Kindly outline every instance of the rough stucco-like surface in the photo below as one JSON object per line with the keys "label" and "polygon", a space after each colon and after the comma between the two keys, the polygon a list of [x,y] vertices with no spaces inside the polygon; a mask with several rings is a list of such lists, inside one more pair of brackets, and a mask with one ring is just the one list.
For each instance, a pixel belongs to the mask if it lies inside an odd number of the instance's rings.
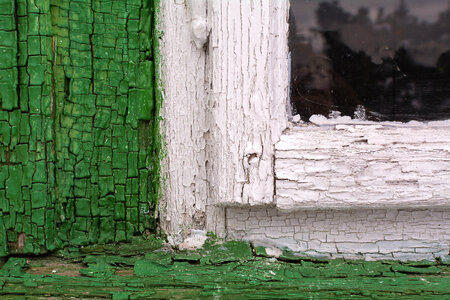
{"label": "rough stucco-like surface", "polygon": [[446,210],[388,210],[384,209],[368,210],[342,210],[304,211],[292,213],[284,213],[272,208],[253,208],[249,209],[227,208],[227,237],[232,239],[252,241],[257,245],[275,246],[280,248],[287,247],[294,251],[303,252],[310,255],[327,256],[333,258],[397,259],[402,260],[432,260],[436,257],[448,255],[450,246],[450,212]]}
{"label": "rough stucco-like surface", "polygon": [[307,127],[293,128],[281,137],[280,142],[276,144],[275,163],[276,189],[276,203],[278,208],[286,210],[332,208],[340,209],[347,208],[409,208],[450,207],[450,149],[448,141],[449,127],[420,126],[416,127],[384,127],[380,125],[371,126],[337,125],[336,128],[315,128]]}

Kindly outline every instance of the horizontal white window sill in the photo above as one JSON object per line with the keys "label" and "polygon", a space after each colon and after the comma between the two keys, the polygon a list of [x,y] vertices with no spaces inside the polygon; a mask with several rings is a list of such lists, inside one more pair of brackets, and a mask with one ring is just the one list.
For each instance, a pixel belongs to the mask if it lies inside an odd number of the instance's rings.
{"label": "horizontal white window sill", "polygon": [[450,208],[450,121],[438,121],[425,123],[415,122],[406,123],[327,119],[323,117],[321,122],[313,119],[314,125],[296,126],[288,129],[275,146],[275,195],[276,206],[282,210],[328,209],[383,208]]}

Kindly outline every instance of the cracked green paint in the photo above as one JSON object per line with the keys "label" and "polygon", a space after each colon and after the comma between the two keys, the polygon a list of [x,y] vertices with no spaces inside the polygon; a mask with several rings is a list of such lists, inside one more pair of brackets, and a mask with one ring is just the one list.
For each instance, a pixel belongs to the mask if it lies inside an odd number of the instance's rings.
{"label": "cracked green paint", "polygon": [[38,254],[68,246],[82,246],[90,244],[130,241],[131,236],[154,230],[155,226],[154,214],[159,185],[159,153],[160,143],[158,119],[161,97],[155,85],[157,79],[155,69],[158,62],[155,33],[155,1],[139,0],[110,1],[104,0],[0,0],[0,257],[12,254]]}
{"label": "cracked green paint", "polygon": [[147,238],[134,238],[130,244],[99,245],[82,248],[70,248],[59,252],[56,257],[22,258],[11,257],[0,270],[0,294],[3,299],[12,299],[24,295],[31,297],[132,299],[205,298],[223,298],[228,299],[232,297],[258,299],[303,299],[307,298],[322,299],[350,298],[355,299],[447,299],[450,295],[450,267],[445,257],[435,262],[361,261],[332,260],[304,257],[285,251],[278,259],[266,257],[267,253],[263,247],[254,247],[243,242],[226,242],[210,239],[205,247],[196,251],[178,251],[169,247],[154,237]]}

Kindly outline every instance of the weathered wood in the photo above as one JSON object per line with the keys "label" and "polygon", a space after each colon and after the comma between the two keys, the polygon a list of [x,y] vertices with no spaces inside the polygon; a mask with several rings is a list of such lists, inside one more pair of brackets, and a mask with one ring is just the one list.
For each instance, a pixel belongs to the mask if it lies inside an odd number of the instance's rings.
{"label": "weathered wood", "polygon": [[[161,42],[162,62],[162,76],[164,83],[164,98],[162,112],[164,119],[162,127],[165,143],[165,155],[163,159],[164,189],[164,196],[159,207],[161,214],[161,225],[164,230],[174,236],[179,235],[183,236],[189,233],[192,228],[200,229],[204,228],[205,207],[207,198],[206,158],[205,149],[208,127],[206,110],[207,100],[205,86],[205,64],[206,54],[202,47],[198,48],[193,40],[192,25],[193,18],[186,2],[182,1],[161,1],[160,26],[164,34]],[[194,9],[194,18],[201,18],[201,6]]]}
{"label": "weathered wood", "polygon": [[448,208],[450,204],[450,149],[447,139],[449,131],[447,127],[419,126],[384,127],[380,125],[336,125],[337,129],[327,128],[293,128],[282,137],[280,142],[276,144],[275,164],[276,182],[276,197],[277,207],[284,210],[366,208]]}
{"label": "weathered wood", "polygon": [[270,5],[265,1],[209,1],[209,25],[211,29],[209,45],[209,74],[210,102],[208,107],[211,111],[213,121],[211,125],[211,138],[208,144],[209,165],[208,174],[211,185],[211,199],[216,204],[229,206],[270,204],[273,200],[273,164],[274,144],[279,138],[287,123],[286,108],[288,73],[287,30],[286,15],[288,10],[286,1],[271,1]]}
{"label": "weathered wood", "polygon": [[[167,155],[165,164],[167,177],[164,204],[160,208],[163,218],[163,228],[172,234],[187,234],[191,228],[212,230],[219,233],[224,232],[224,210],[218,206],[231,205],[257,205],[273,203],[274,190],[273,165],[274,145],[287,125],[286,108],[288,74],[287,33],[287,1],[273,1],[269,4],[264,1],[219,1],[211,0],[206,3],[201,1],[162,1],[161,14],[163,35],[162,50],[164,61],[162,69],[165,87],[164,122]],[[203,46],[204,24],[207,24],[208,42]],[[203,19],[207,9],[207,20]]]}
{"label": "weathered wood", "polygon": [[[165,79],[165,132],[167,147],[166,192],[164,205],[160,208],[166,233],[174,237],[182,237],[190,233],[190,229],[204,229],[233,238],[243,238],[254,241],[262,237],[284,246],[309,243],[305,249],[323,253],[350,251],[367,254],[380,245],[365,245],[360,240],[372,242],[371,232],[359,230],[351,244],[338,249],[326,239],[317,242],[318,238],[308,232],[300,232],[295,224],[311,215],[318,220],[322,219],[320,210],[327,209],[332,216],[329,228],[332,235],[337,224],[349,224],[349,216],[363,208],[368,221],[364,225],[369,231],[383,223],[389,228],[397,220],[387,215],[391,208],[407,208],[416,214],[427,214],[430,208],[438,210],[429,217],[438,224],[448,219],[444,213],[449,208],[448,171],[449,167],[448,128],[428,127],[422,124],[413,128],[340,126],[340,130],[310,126],[296,128],[288,123],[288,99],[289,73],[287,39],[288,2],[284,1],[246,0],[242,1],[222,0],[194,1],[173,0],[162,3],[164,36],[162,52],[165,57],[163,72]],[[386,250],[398,241],[425,243],[442,239],[441,230],[426,220],[425,234],[408,235],[403,228],[383,233],[380,240],[386,240]],[[317,223],[308,219],[302,227],[323,236],[315,227]],[[443,243],[435,243],[436,247],[422,250],[429,259]],[[206,32],[208,39],[204,45],[204,16],[206,16]],[[387,214],[378,218],[376,207]],[[298,218],[296,210],[315,210],[300,213]],[[422,253],[413,252],[415,258],[421,258]],[[337,214],[337,209],[348,209],[342,214]],[[417,218],[413,218],[410,224],[414,227]],[[379,257],[392,254],[387,250]]]}
{"label": "weathered wood", "polygon": [[157,54],[154,50],[154,1],[128,0],[112,2],[108,0],[54,1],[0,0],[0,246],[0,256],[12,254],[39,254],[66,246],[82,246],[94,243],[119,242],[128,241],[136,234],[154,230],[159,178],[158,152],[159,148],[158,123],[159,96],[156,90],[154,72]]}

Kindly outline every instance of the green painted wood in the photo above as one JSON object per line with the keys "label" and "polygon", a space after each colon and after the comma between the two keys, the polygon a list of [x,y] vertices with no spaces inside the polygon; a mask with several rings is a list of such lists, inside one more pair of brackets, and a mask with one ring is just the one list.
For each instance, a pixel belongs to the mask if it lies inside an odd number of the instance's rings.
{"label": "green painted wood", "polygon": [[66,246],[78,246],[91,244],[128,241],[133,235],[155,230],[154,215],[159,184],[159,146],[158,114],[160,97],[155,88],[155,72],[154,29],[155,1],[142,0],[105,1],[100,0],[0,0],[0,256],[18,253],[42,253]]}
{"label": "green painted wood", "polygon": [[0,269],[0,296],[4,299],[15,299],[22,296],[33,298],[44,297],[69,298],[157,299],[186,298],[191,299],[209,298],[233,299],[331,299],[448,299],[450,295],[450,265],[442,259],[435,262],[361,261],[332,260],[298,256],[286,252],[279,258],[268,258],[265,249],[240,242],[224,242],[210,237],[203,248],[195,251],[179,251],[163,246],[161,240],[151,237],[147,239],[133,239],[132,243],[75,248],[59,251],[58,256],[26,258],[11,257]]}

